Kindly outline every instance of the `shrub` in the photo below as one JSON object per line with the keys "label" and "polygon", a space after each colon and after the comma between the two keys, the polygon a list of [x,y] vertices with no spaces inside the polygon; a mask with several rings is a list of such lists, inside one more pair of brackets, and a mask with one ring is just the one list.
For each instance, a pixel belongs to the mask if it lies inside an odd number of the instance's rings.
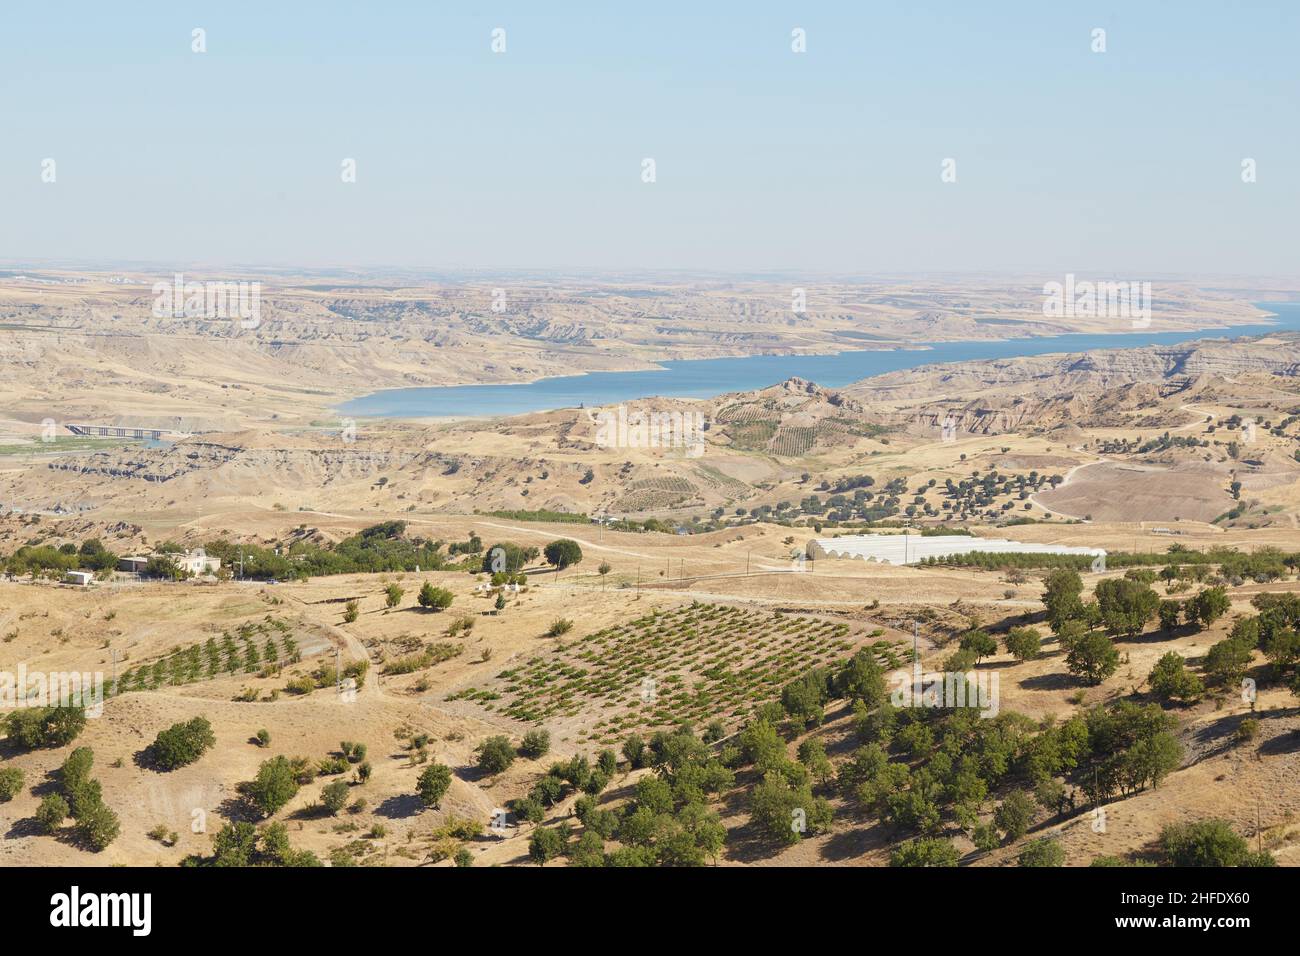
{"label": "shrub", "polygon": [[318,686],[316,680],[309,676],[302,676],[288,681],[285,688],[288,692],[299,695],[311,694]]}
{"label": "shrub", "polygon": [[24,781],[24,774],[22,770],[15,768],[7,768],[0,771],[0,803],[9,801],[21,791]]}
{"label": "shrub", "polygon": [[436,611],[444,610],[452,604],[454,599],[452,592],[444,588],[436,587],[430,582],[425,582],[420,589],[418,596],[418,602],[421,607]]}
{"label": "shrub", "polygon": [[216,740],[209,721],[200,715],[187,722],[179,722],[158,734],[152,746],[152,754],[158,765],[164,769],[171,770],[193,763],[201,757],[206,750],[215,745]]}
{"label": "shrub", "polygon": [[1273,863],[1270,854],[1251,854],[1246,840],[1234,832],[1227,821],[1220,819],[1207,819],[1189,823],[1170,824],[1160,832],[1160,844],[1172,865],[1183,867],[1220,867],[1265,866]]}
{"label": "shrub", "polygon": [[120,823],[116,814],[101,802],[96,802],[77,815],[76,834],[90,847],[97,852],[102,851],[116,839],[120,831]]}
{"label": "shrub", "polygon": [[348,761],[342,757],[326,757],[319,761],[317,768],[318,775],[323,776],[327,776],[341,774],[347,771],[349,767]]}
{"label": "shrub", "polygon": [[1258,738],[1260,731],[1260,723],[1258,719],[1254,718],[1245,718],[1238,727],[1235,733],[1236,740],[1240,743],[1246,743]]}
{"label": "shrub", "polygon": [[564,618],[557,618],[550,625],[546,633],[546,637],[559,637],[571,631],[574,625],[571,620]]}
{"label": "shrub", "polygon": [[90,779],[90,772],[93,767],[94,757],[92,748],[83,746],[75,749],[64,762],[60,770],[60,776],[61,788],[66,795],[74,792]]}
{"label": "shrub", "polygon": [[62,796],[57,794],[50,794],[43,798],[35,814],[35,818],[46,833],[54,833],[63,823],[71,812],[68,804]]}
{"label": "shrub", "polygon": [[908,841],[900,845],[890,854],[890,867],[956,867],[960,855],[951,841],[935,838],[924,838]]}
{"label": "shrub", "polygon": [[331,815],[336,815],[343,809],[347,802],[349,794],[348,784],[342,780],[336,780],[327,785],[322,789],[320,799],[322,804]]}
{"label": "shrub", "polygon": [[368,747],[363,743],[345,741],[340,743],[340,749],[345,759],[350,763],[357,763],[363,761],[367,755]]}

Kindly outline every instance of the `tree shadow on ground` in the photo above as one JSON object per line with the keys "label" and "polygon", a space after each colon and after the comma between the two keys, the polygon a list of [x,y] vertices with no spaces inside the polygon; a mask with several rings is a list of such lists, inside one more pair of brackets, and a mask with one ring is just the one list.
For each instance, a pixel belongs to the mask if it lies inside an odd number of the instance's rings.
{"label": "tree shadow on ground", "polygon": [[374,809],[375,815],[389,819],[401,819],[413,816],[419,813],[425,807],[419,796],[412,794],[401,794],[388,797]]}
{"label": "tree shadow on ground", "polygon": [[166,769],[159,764],[154,754],[152,746],[150,745],[134,753],[132,756],[133,763],[139,768],[157,773],[167,773]]}
{"label": "tree shadow on ground", "polygon": [[15,820],[5,835],[5,839],[16,839],[26,837],[42,836],[46,834],[44,827],[33,817],[28,817]]}
{"label": "tree shadow on ground", "polygon": [[1078,679],[1068,673],[1053,672],[1029,677],[1018,682],[1019,687],[1026,690],[1063,690],[1083,687]]}

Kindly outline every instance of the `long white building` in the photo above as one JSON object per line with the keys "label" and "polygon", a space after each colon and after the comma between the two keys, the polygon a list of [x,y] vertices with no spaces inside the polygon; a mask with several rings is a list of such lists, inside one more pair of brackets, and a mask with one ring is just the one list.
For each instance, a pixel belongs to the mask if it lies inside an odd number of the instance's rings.
{"label": "long white building", "polygon": [[984,538],[966,535],[940,535],[930,536],[895,534],[866,534],[813,539],[808,542],[806,553],[815,560],[823,558],[848,558],[892,564],[916,564],[929,557],[943,557],[971,552],[1071,554],[1105,557],[1105,549],[1048,544],[1027,543],[1004,539]]}

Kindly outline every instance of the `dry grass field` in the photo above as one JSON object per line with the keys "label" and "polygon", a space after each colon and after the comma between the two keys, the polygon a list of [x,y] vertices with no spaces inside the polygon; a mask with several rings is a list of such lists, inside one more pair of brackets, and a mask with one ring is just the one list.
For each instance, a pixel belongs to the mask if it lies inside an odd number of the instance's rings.
{"label": "dry grass field", "polygon": [[[835,392],[795,378],[755,392],[646,403],[710,422],[698,456],[673,448],[603,447],[583,409],[492,419],[359,421],[348,431],[332,408],[344,398],[382,386],[525,380],[560,370],[645,367],[655,358],[841,349],[863,327],[898,345],[897,314],[910,313],[889,290],[845,314],[828,307],[794,330],[761,305],[770,288],[705,290],[676,299],[658,332],[604,349],[646,300],[613,296],[599,308],[575,310],[559,288],[536,288],[529,345],[468,320],[481,289],[303,289],[287,281],[268,295],[270,321],[245,341],[202,326],[177,330],[161,352],[156,330],[127,318],[140,288],[96,284],[0,288],[8,391],[0,405],[0,558],[77,549],[94,538],[118,555],[221,547],[223,573],[174,582],[110,571],[83,587],[23,568],[0,578],[0,673],[103,673],[115,691],[72,743],[27,749],[12,735],[0,741],[0,770],[22,770],[23,785],[0,808],[0,864],[174,865],[211,855],[214,835],[234,822],[284,822],[292,846],[332,865],[448,866],[459,849],[476,865],[537,863],[540,832],[564,833],[569,863],[589,831],[624,862],[659,775],[622,752],[630,734],[664,745],[683,721],[699,736],[689,820],[661,809],[643,841],[665,862],[684,828],[704,842],[716,816],[724,838],[700,859],[725,865],[885,865],[919,831],[864,805],[845,780],[864,745],[863,717],[841,695],[827,699],[821,724],[778,719],[782,774],[823,747],[832,768],[804,774],[830,821],[791,843],[775,838],[754,809],[774,785],[746,753],[754,726],[798,712],[797,684],[811,673],[832,684],[859,651],[891,676],[917,652],[924,670],[942,670],[972,629],[995,639],[972,670],[999,683],[999,711],[1035,734],[1121,702],[1158,706],[1181,753],[1161,782],[1110,796],[1100,825],[1077,774],[1059,773],[1074,809],[1036,804],[1025,830],[989,846],[982,836],[1023,778],[999,784],[960,822],[948,809],[927,833],[950,843],[963,865],[1012,866],[1032,840],[1055,838],[1069,866],[1106,856],[1153,860],[1166,824],[1218,817],[1284,865],[1300,865],[1300,705],[1260,650],[1243,666],[1260,690],[1253,705],[1210,675],[1209,650],[1257,612],[1254,597],[1300,591],[1294,566],[1261,581],[1226,573],[1151,583],[1160,600],[1186,600],[1221,582],[1230,607],[1206,627],[1159,625],[1152,608],[1138,634],[1110,634],[1118,666],[1095,685],[1070,674],[1067,650],[1044,622],[1045,567],[894,566],[835,559],[802,562],[807,540],[872,529],[911,534],[948,532],[1104,549],[1163,567],[1169,549],[1300,552],[1300,392],[1289,369],[1299,349],[1292,338],[940,366],[884,375]],[[42,801],[61,791],[61,764],[80,745],[94,749],[93,775],[121,831],[97,853],[69,825],[47,834],[35,819]],[[297,573],[310,561],[339,556],[387,521],[383,547],[427,548],[400,570]],[[45,438],[44,418],[123,421],[193,432],[171,443]],[[994,311],[1049,335],[1005,289],[980,288],[963,309],[941,308],[919,333],[936,340],[969,333],[970,312]],[[189,765],[163,771],[151,746],[160,732],[201,715],[217,743]],[[295,761],[296,790],[268,816],[253,811],[245,787],[275,757]],[[1171,651],[1208,684],[1192,703],[1157,703],[1148,675]],[[1183,289],[1178,320],[1213,326],[1252,317],[1240,302]],[[535,550],[515,579],[493,581],[483,563],[497,544]],[[1006,650],[1008,631],[1028,624],[1044,635],[1041,653],[1021,661]],[[939,747],[893,743],[890,758],[918,778]],[[1084,602],[1126,575],[1124,562],[1081,574]],[[502,735],[517,758],[497,771],[480,767],[480,745]],[[540,552],[559,538],[576,542],[583,560],[557,571]],[[424,805],[421,776],[439,764],[450,769],[448,791]],[[240,547],[285,570],[240,577]],[[61,365],[34,376],[56,333],[76,378]],[[324,330],[325,317],[345,307],[372,315]],[[421,589],[449,592],[445,610],[420,606]],[[485,368],[449,361],[479,349]],[[389,333],[398,322],[413,336],[404,346]],[[544,755],[523,745],[547,732]],[[89,341],[91,318],[110,329]],[[35,306],[42,322],[17,322]]]}

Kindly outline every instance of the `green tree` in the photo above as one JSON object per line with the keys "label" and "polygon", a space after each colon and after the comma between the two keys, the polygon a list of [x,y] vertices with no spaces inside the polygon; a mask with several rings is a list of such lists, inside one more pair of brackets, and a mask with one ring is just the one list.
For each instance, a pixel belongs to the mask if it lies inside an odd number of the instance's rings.
{"label": "green tree", "polygon": [[1175,600],[1163,600],[1159,603],[1157,611],[1161,629],[1167,631],[1177,627],[1183,609],[1182,602]]}
{"label": "green tree", "polygon": [[1239,684],[1252,660],[1254,650],[1245,641],[1230,637],[1213,644],[1205,656],[1205,672],[1226,686]]}
{"label": "green tree", "polygon": [[814,797],[806,783],[801,786],[792,786],[782,773],[770,770],[751,792],[750,799],[751,818],[758,828],[770,836],[791,844],[796,843],[806,834],[822,832],[830,826],[832,812],[829,803],[823,799]]}
{"label": "green tree", "polygon": [[452,779],[451,769],[443,764],[433,763],[424,768],[417,781],[417,791],[425,807],[438,807],[442,799],[449,790]]}
{"label": "green tree", "polygon": [[811,725],[820,725],[824,716],[824,705],[828,698],[828,682],[826,673],[820,668],[814,668],[785,686],[782,691],[781,702],[786,713],[794,724],[802,728]]}
{"label": "green tree", "polygon": [[186,722],[178,722],[157,735],[151,749],[153,759],[161,769],[171,770],[193,763],[217,742],[210,723],[205,717],[200,716]]}
{"label": "green tree", "polygon": [[77,706],[54,706],[50,707],[25,707],[17,709],[5,717],[3,723],[7,737],[15,744],[24,749],[61,747],[75,739],[85,727],[86,717],[84,708]]}
{"label": "green tree", "polygon": [[538,759],[546,755],[550,751],[551,741],[549,731],[543,729],[529,730],[521,737],[520,752],[529,759]]}
{"label": "green tree", "polygon": [[1045,590],[1043,598],[1049,624],[1054,633],[1059,633],[1063,624],[1067,621],[1079,618],[1083,613],[1083,605],[1081,595],[1083,586],[1081,577],[1076,571],[1069,569],[1055,569],[1049,573],[1045,581]]}
{"label": "green tree", "polygon": [[1103,633],[1091,630],[1073,642],[1067,654],[1066,663],[1067,670],[1073,675],[1092,685],[1100,684],[1114,673],[1119,664],[1119,654],[1108,637]]}
{"label": "green tree", "polygon": [[977,665],[985,657],[997,654],[997,641],[983,629],[975,628],[963,633],[959,645],[960,649],[973,654]]}
{"label": "green tree", "polygon": [[865,646],[855,653],[836,673],[832,682],[834,696],[856,702],[861,702],[868,708],[874,708],[887,700],[887,687],[884,670],[878,661],[874,649]]}
{"label": "green tree", "polygon": [[891,852],[890,867],[954,867],[958,865],[959,853],[951,841],[937,838],[921,838],[904,842]]}
{"label": "green tree", "polygon": [[507,737],[500,735],[487,738],[481,742],[475,751],[477,755],[477,765],[480,771],[494,776],[502,773],[510,767],[515,758],[515,750]]}
{"label": "green tree", "polygon": [[385,603],[388,608],[394,608],[398,606],[404,594],[404,590],[396,583],[389,583],[385,589]]}
{"label": "green tree", "polygon": [[1161,832],[1159,839],[1161,847],[1173,866],[1186,867],[1231,867],[1276,865],[1270,854],[1252,854],[1246,840],[1234,832],[1227,821],[1214,818],[1187,823],[1168,824]]}
{"label": "green tree", "polygon": [[997,849],[1001,842],[995,826],[989,823],[980,823],[973,828],[971,836],[973,842],[977,849],[987,852]]}
{"label": "green tree", "polygon": [[1282,627],[1273,630],[1264,643],[1264,653],[1273,666],[1276,673],[1280,674],[1296,665],[1300,658],[1300,636],[1294,628]]}
{"label": "green tree", "polygon": [[994,813],[994,823],[1005,835],[1009,841],[1017,840],[1026,833],[1032,821],[1034,813],[1034,802],[1025,791],[1016,790],[1009,793]]}
{"label": "green tree", "polygon": [[1028,627],[1015,627],[1008,632],[1005,639],[1006,649],[1018,660],[1025,661],[1033,659],[1039,655],[1041,646],[1041,636],[1036,629]]}
{"label": "green tree", "polygon": [[343,809],[347,802],[349,794],[348,784],[343,780],[335,780],[324,787],[321,792],[320,802],[331,815],[336,815]]}
{"label": "green tree", "polygon": [[1204,691],[1204,687],[1200,679],[1186,668],[1184,659],[1177,653],[1171,651],[1162,656],[1158,661],[1148,677],[1148,682],[1153,693],[1162,700],[1177,700],[1183,702],[1190,702],[1200,697]]}
{"label": "green tree", "polygon": [[1030,842],[1020,853],[1018,859],[1019,865],[1023,867],[1060,867],[1064,865],[1065,859],[1065,852],[1059,841],[1053,838],[1041,838]]}
{"label": "green tree", "polygon": [[517,574],[530,562],[536,559],[538,555],[537,549],[532,547],[525,548],[509,542],[498,542],[484,552],[481,570],[486,573],[493,574],[501,573],[510,574]]}
{"label": "green tree", "polygon": [[69,794],[75,791],[90,779],[90,773],[93,768],[94,758],[93,750],[89,747],[83,746],[75,749],[65,760],[60,769],[59,775],[61,788],[65,793]]}
{"label": "green tree", "polygon": [[557,573],[561,570],[580,563],[583,557],[579,544],[571,539],[558,539],[546,545],[543,552],[546,562],[556,568]]}
{"label": "green tree", "polygon": [[622,746],[623,755],[628,761],[632,769],[640,769],[646,765],[647,750],[644,740],[638,734],[631,734],[625,740]]}
{"label": "green tree", "polygon": [[529,858],[540,866],[563,854],[565,847],[565,841],[558,829],[538,827],[532,834],[529,841]]}
{"label": "green tree", "polygon": [[1152,588],[1140,582],[1123,578],[1114,578],[1101,581],[1096,586],[1095,593],[1103,622],[1112,633],[1133,636],[1141,633],[1147,621],[1156,615],[1161,600]]}
{"label": "green tree", "polygon": [[824,743],[818,739],[810,737],[802,742],[798,749],[798,759],[820,783],[825,784],[834,777],[834,768],[827,755]]}
{"label": "green tree", "polygon": [[1195,618],[1188,623],[1197,623],[1202,627],[1208,627],[1230,610],[1230,601],[1224,587],[1211,587],[1201,591],[1187,602],[1186,614],[1190,618]]}
{"label": "green tree", "polygon": [[262,763],[254,780],[245,786],[245,793],[252,804],[265,817],[270,817],[296,796],[299,788],[298,775],[292,763],[285,756],[277,756]]}

